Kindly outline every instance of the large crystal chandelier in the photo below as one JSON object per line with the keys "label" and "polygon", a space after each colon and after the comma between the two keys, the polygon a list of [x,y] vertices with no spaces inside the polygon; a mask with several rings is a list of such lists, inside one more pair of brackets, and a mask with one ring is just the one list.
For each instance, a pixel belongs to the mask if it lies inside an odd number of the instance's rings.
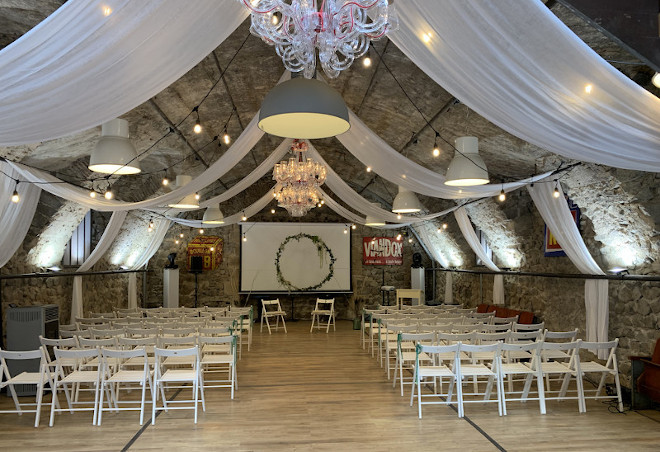
{"label": "large crystal chandelier", "polygon": [[293,218],[303,216],[320,202],[320,187],[325,181],[327,172],[325,166],[305,156],[309,145],[304,141],[294,140],[291,149],[294,156],[285,161],[275,164],[273,171],[273,178],[277,183],[274,190],[274,194],[279,206],[285,208]]}
{"label": "large crystal chandelier", "polygon": [[336,78],[341,71],[350,67],[353,61],[366,53],[372,40],[377,40],[398,27],[398,19],[395,13],[394,6],[389,4],[389,0],[322,0],[319,7],[317,0],[239,0],[251,11],[251,32],[267,43],[276,47],[276,52],[282,59],[285,67],[292,72],[302,72],[306,78],[312,78],[316,70],[316,48],[324,72],[331,78]]}

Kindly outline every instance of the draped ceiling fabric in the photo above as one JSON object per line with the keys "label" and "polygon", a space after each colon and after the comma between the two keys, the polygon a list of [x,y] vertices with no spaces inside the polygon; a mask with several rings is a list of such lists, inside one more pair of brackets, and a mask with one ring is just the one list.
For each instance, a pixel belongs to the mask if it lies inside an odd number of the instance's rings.
{"label": "draped ceiling fabric", "polygon": [[[465,239],[471,248],[488,269],[492,271],[499,272],[500,270],[486,253],[481,244],[479,239],[476,234],[467,213],[463,207],[454,211],[454,215],[461,231]],[[493,298],[494,305],[504,305],[504,292],[503,275],[494,275]]]}
{"label": "draped ceiling fabric", "polygon": [[[82,272],[90,270],[93,266],[105,253],[110,247],[120,230],[128,213],[123,211],[113,213],[99,241],[93,251],[80,267],[75,271]],[[83,307],[83,299],[82,276],[74,276],[73,285],[71,316],[71,324],[74,324],[76,317],[83,317],[84,310]]]}
{"label": "draped ceiling fabric", "polygon": [[[1,233],[0,238],[0,268],[4,266],[11,258],[21,245],[31,225],[40,197],[41,189],[33,184],[21,183],[16,188],[15,179],[19,179],[19,174],[13,170],[7,162],[0,161],[0,170],[9,176],[0,177],[0,229]],[[11,198],[15,188],[20,196],[20,203],[11,203]]]}
{"label": "draped ceiling fabric", "polygon": [[[397,3],[400,25],[399,30],[388,35],[406,56],[437,83],[477,113],[512,134],[549,151],[574,159],[634,170],[660,172],[660,99],[640,87],[605,61],[583,42],[540,1],[499,0],[490,2],[479,0],[408,0]],[[592,84],[592,93],[587,94],[584,87]],[[424,34],[432,36],[427,44],[422,38]]]}
{"label": "draped ceiling fabric", "polygon": [[[532,199],[546,224],[566,254],[582,274],[604,275],[604,273],[592,257],[586,247],[563,195],[559,198],[554,198],[553,193],[556,185],[549,183],[542,183],[527,187]],[[586,334],[586,341],[606,342],[608,337],[609,308],[607,280],[587,280],[585,282]],[[606,353],[599,351],[599,359],[606,359]]]}
{"label": "draped ceiling fabric", "polygon": [[[37,142],[73,134],[91,128],[125,113],[162,91],[196,65],[227,38],[248,15],[247,10],[236,0],[197,0],[190,2],[177,0],[141,1],[122,0],[102,1],[68,2],[23,36],[0,52],[0,145],[13,145]],[[105,18],[103,11],[108,6],[112,8],[111,14]]]}

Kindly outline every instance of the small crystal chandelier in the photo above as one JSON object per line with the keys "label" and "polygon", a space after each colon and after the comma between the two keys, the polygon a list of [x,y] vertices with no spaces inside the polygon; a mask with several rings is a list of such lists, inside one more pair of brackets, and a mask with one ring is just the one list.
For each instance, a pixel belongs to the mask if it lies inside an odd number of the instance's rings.
{"label": "small crystal chandelier", "polygon": [[291,149],[294,156],[285,161],[275,164],[273,171],[273,178],[277,183],[274,190],[274,194],[279,206],[285,208],[293,218],[303,216],[320,202],[320,186],[325,182],[327,172],[325,166],[305,156],[309,145],[304,141],[294,139]]}
{"label": "small crystal chandelier", "polygon": [[292,72],[302,72],[307,79],[312,78],[316,70],[316,48],[324,72],[331,78],[336,78],[341,71],[350,67],[353,61],[366,53],[371,41],[381,38],[391,31],[398,29],[398,19],[393,5],[389,5],[389,0],[322,0],[319,8],[317,0],[240,0],[251,13],[251,33],[259,37],[269,45],[274,45],[286,68]]}

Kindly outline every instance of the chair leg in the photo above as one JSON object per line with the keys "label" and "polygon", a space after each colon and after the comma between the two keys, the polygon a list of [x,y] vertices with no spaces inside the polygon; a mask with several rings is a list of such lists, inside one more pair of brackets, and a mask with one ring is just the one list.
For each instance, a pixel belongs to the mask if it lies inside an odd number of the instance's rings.
{"label": "chair leg", "polygon": [[313,330],[315,321],[316,314],[312,313],[312,321],[310,329],[310,334]]}
{"label": "chair leg", "polygon": [[35,416],[35,427],[38,427],[40,418],[40,414],[42,402],[43,394],[43,378],[42,380],[37,386],[37,404]]}
{"label": "chair leg", "polygon": [[[99,403],[100,403],[97,422],[98,420],[98,425],[100,426],[102,421],[103,403],[103,395],[105,387],[105,384],[101,384],[100,398]],[[110,401],[109,400],[109,406],[112,406],[110,405]]]}

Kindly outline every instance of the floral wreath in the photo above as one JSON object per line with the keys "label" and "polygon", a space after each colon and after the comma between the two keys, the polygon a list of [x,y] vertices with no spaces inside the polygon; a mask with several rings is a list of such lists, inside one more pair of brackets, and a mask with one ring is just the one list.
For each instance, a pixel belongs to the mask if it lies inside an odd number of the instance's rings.
{"label": "floral wreath", "polygon": [[[334,264],[336,260],[331,250],[319,236],[314,236],[300,232],[299,234],[286,237],[278,249],[275,260],[276,268],[276,275],[279,283],[290,291],[311,291],[319,288],[334,276]],[[326,252],[330,259],[328,273],[322,281],[315,285],[302,288],[297,287],[283,277],[280,266],[280,259],[283,251],[287,244],[292,240],[300,241],[303,238],[311,240],[316,247],[321,264],[322,266]]]}

